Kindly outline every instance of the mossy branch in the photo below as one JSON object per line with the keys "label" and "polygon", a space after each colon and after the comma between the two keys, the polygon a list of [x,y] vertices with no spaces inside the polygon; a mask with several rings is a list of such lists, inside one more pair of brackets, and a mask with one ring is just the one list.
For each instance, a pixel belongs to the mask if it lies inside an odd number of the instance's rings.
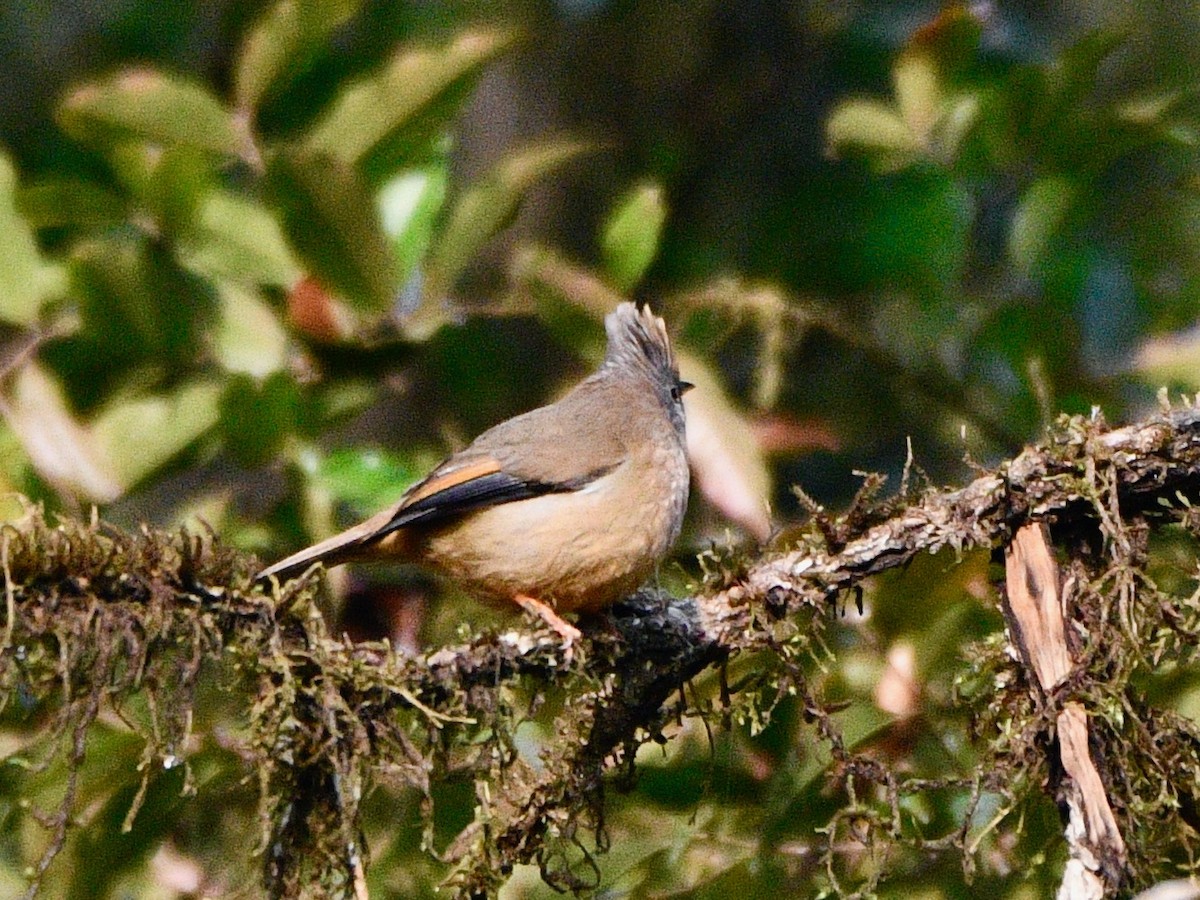
{"label": "mossy branch", "polygon": [[[402,657],[383,645],[355,645],[332,634],[318,608],[316,579],[295,581],[271,597],[252,584],[257,562],[225,546],[213,534],[120,533],[96,521],[47,523],[36,509],[0,534],[5,590],[0,649],[0,701],[38,710],[37,731],[47,759],[65,760],[68,779],[58,807],[42,815],[51,837],[31,876],[30,895],[66,840],[77,802],[74,776],[86,754],[86,734],[106,707],[122,711],[136,695],[151,697],[143,715],[128,718],[145,740],[143,786],[125,820],[133,821],[152,766],[186,761],[196,685],[208,674],[253,698],[239,753],[260,784],[264,883],[271,896],[364,895],[368,858],[360,830],[361,803],[373,783],[397,781],[429,797],[432,783],[459,770],[506,786],[504,799],[482,803],[477,821],[444,854],[459,863],[454,883],[460,895],[488,896],[516,864],[535,862],[553,886],[582,891],[596,880],[590,847],[604,848],[604,776],[614,770],[631,771],[637,746],[658,739],[671,718],[696,712],[681,687],[701,672],[736,655],[756,654],[752,682],[768,700],[739,714],[769,716],[772,694],[796,693],[833,755],[830,777],[844,786],[848,805],[828,829],[830,855],[842,822],[903,840],[898,797],[930,787],[848,751],[833,717],[810,688],[798,660],[818,646],[831,603],[874,575],[940,549],[1002,548],[1024,522],[1048,521],[1079,582],[1073,613],[1090,637],[1068,686],[1047,697],[1037,693],[1010,653],[981,653],[976,663],[1013,676],[971,697],[982,731],[1002,709],[1017,723],[1007,741],[991,740],[990,762],[1011,765],[1007,787],[986,772],[947,781],[970,791],[1009,791],[1048,770],[1043,737],[1052,731],[1053,713],[1068,697],[1094,713],[1116,704],[1139,720],[1136,741],[1113,716],[1098,715],[1092,735],[1098,754],[1120,757],[1122,779],[1108,786],[1119,819],[1156,783],[1177,806],[1200,789],[1177,778],[1165,787],[1159,764],[1164,754],[1200,773],[1200,734],[1180,718],[1136,705],[1127,680],[1148,651],[1104,612],[1112,603],[1152,587],[1114,568],[1144,566],[1144,528],[1172,523],[1196,533],[1200,520],[1190,502],[1200,496],[1200,412],[1189,407],[1113,431],[1096,419],[1064,419],[1041,444],[960,489],[859,504],[840,519],[820,515],[783,550],[769,552],[718,577],[688,601],[644,590],[588,626],[592,641],[583,663],[568,664],[550,632],[492,634],[420,657]],[[555,750],[539,774],[523,770],[511,743],[515,716],[500,697],[503,686],[519,682],[531,687],[563,682],[576,694],[559,720]],[[1197,643],[1200,619],[1184,600],[1155,595],[1165,643],[1181,656]],[[971,850],[965,822],[961,833],[922,846]],[[1154,856],[1131,837],[1131,872]]]}

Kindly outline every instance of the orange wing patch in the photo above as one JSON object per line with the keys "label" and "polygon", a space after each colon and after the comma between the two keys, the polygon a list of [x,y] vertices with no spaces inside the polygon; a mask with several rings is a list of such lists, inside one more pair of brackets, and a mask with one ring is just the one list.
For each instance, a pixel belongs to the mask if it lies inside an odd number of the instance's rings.
{"label": "orange wing patch", "polygon": [[416,486],[411,493],[406,496],[396,511],[397,513],[414,504],[444,491],[478,478],[501,472],[500,462],[488,457],[439,475],[435,474]]}

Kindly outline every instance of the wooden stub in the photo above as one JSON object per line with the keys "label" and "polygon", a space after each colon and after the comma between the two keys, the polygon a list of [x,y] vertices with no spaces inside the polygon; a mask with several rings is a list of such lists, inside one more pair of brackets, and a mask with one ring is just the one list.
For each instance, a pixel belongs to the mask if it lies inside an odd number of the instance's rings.
{"label": "wooden stub", "polygon": [[1043,523],[1030,523],[1019,529],[1006,550],[1005,558],[1008,607],[1006,611],[1013,637],[1026,664],[1034,673],[1037,683],[1046,694],[1051,691],[1071,672],[1072,662],[1066,645],[1059,570],[1049,542],[1048,530]]}
{"label": "wooden stub", "polygon": [[[1065,776],[1060,794],[1069,811],[1065,832],[1071,855],[1058,893],[1059,900],[1098,900],[1118,888],[1127,860],[1125,845],[1089,747],[1087,713],[1078,701],[1067,701],[1055,717],[1060,757]],[[1045,700],[1070,673],[1074,665],[1065,638],[1062,583],[1045,524],[1029,522],[1018,530],[1006,551],[1006,587],[1005,612],[1015,642]]]}

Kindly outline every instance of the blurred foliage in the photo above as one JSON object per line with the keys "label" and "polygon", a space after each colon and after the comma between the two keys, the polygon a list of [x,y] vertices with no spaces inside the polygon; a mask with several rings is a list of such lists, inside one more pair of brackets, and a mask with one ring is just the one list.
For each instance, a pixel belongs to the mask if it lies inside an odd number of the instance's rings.
{"label": "blurred foliage", "polygon": [[[601,317],[621,293],[655,301],[679,336],[691,371],[697,490],[684,548],[663,579],[681,589],[700,574],[691,553],[735,528],[760,540],[811,506],[845,504],[859,487],[857,470],[926,473],[935,480],[962,477],[962,457],[997,461],[1035,437],[1056,412],[1103,406],[1114,422],[1137,413],[1165,381],[1172,390],[1200,389],[1197,12],[1171,4],[990,7],[845,3],[401,3],[382,0],[184,4],[126,3],[8,4],[0,12],[0,412],[0,487],[63,510],[101,504],[118,524],[206,522],[232,543],[270,558],[385,504],[445,453],[488,425],[543,401],[597,359]],[[883,860],[849,854],[827,869],[817,828],[855,828],[825,777],[831,760],[802,702],[782,696],[768,720],[714,731],[689,718],[661,755],[642,749],[640,785],[609,812],[610,853],[599,860],[602,889],[638,895],[810,894],[891,874],[879,894],[1043,896],[1056,881],[1061,832],[1050,800],[1009,809],[1000,795],[951,790],[904,797],[903,815],[934,836],[966,818],[982,828],[970,854],[895,849]],[[956,700],[966,643],[997,640],[986,559],[938,560],[872,586],[866,617],[830,623],[823,652],[806,661],[814,691],[847,704],[838,715],[850,742],[926,775],[971,772],[982,751]],[[136,784],[142,746],[116,714],[89,730],[77,793],[88,814],[47,876],[68,895],[72,868],[95,895],[148,895],[197,866],[209,879],[243,866],[254,797],[234,765],[241,712],[215,689],[195,701],[214,745],[188,752],[191,781]],[[364,799],[373,889],[401,896],[428,896],[449,869],[426,854],[417,797],[382,789]],[[12,759],[0,773],[0,894],[19,891],[43,844],[16,753],[50,712],[17,697],[4,709],[0,743]],[[467,781],[436,786],[435,847],[471,820],[478,799]],[[1199,715],[1200,681],[1185,668],[1140,686],[1164,709]],[[1155,578],[1189,595],[1192,547],[1166,538],[1151,548]],[[490,615],[453,596],[417,629],[433,645]],[[898,664],[922,703],[918,716],[883,711],[877,689]],[[547,742],[547,718],[530,717],[515,738],[530,761]],[[511,895],[541,896],[535,872],[516,872]],[[720,685],[694,686],[720,723]],[[38,791],[62,793],[62,768],[41,772]],[[112,827],[139,798],[136,834]],[[221,801],[196,807],[190,790]]]}

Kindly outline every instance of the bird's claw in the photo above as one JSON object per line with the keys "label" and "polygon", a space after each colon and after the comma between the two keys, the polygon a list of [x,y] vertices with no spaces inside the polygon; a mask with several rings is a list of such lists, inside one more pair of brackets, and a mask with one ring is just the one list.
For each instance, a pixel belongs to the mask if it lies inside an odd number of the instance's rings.
{"label": "bird's claw", "polygon": [[578,628],[563,619],[547,604],[535,598],[525,595],[517,595],[514,599],[525,610],[534,614],[553,629],[562,639],[562,646],[564,657],[564,662],[569,665],[574,659],[574,644],[582,638],[582,634]]}

